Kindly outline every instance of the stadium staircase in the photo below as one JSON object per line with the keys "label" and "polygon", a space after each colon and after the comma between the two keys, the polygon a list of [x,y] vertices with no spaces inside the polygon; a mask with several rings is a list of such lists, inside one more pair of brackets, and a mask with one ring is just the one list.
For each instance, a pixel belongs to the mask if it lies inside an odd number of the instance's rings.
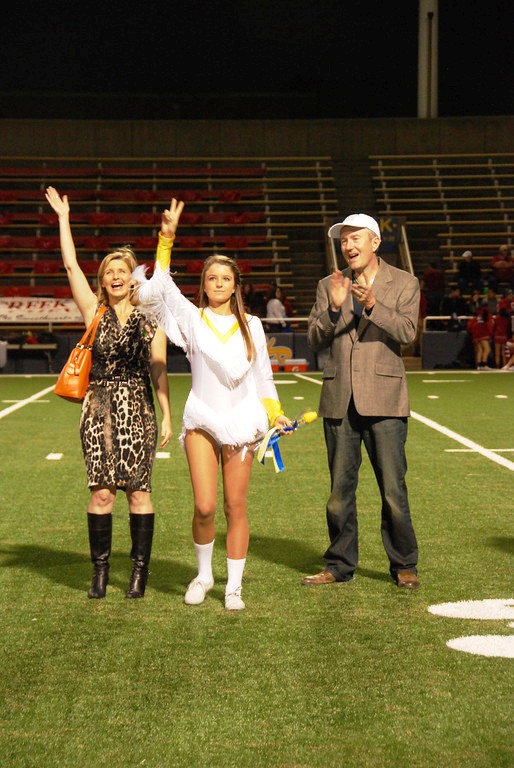
{"label": "stadium staircase", "polygon": [[504,154],[481,154],[373,155],[369,158],[375,200],[375,209],[378,215],[393,215],[405,221],[416,273],[420,275],[432,260],[443,263],[449,286],[456,281],[458,259],[465,250],[471,250],[475,259],[479,261],[484,275],[489,274],[491,257],[496,254],[500,245],[514,246],[514,153]]}

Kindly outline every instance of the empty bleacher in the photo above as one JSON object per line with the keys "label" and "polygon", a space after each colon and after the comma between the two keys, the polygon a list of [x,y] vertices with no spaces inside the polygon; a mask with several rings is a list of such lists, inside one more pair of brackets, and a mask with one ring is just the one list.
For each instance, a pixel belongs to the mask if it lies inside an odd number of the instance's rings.
{"label": "empty bleacher", "polygon": [[377,211],[380,215],[393,215],[405,219],[411,251],[417,272],[421,273],[428,262],[435,259],[444,264],[450,284],[455,278],[456,263],[463,252],[469,249],[480,263],[485,277],[489,273],[491,257],[496,254],[500,245],[505,244],[514,247],[514,153],[481,154],[371,155],[370,159]]}
{"label": "empty bleacher", "polygon": [[[177,281],[188,296],[193,297],[198,285],[198,273],[206,256],[216,251],[235,256],[246,279],[258,286],[276,282],[286,289],[301,315],[306,311],[295,293],[295,280],[301,260],[319,264],[319,275],[323,274],[325,259],[325,222],[337,209],[331,160],[325,157],[272,158],[95,158],[0,158],[0,295],[69,296],[69,291],[60,256],[57,218],[45,200],[44,191],[50,184],[69,197],[71,209],[71,223],[79,260],[93,284],[100,261],[107,252],[120,245],[131,244],[140,261],[151,266],[162,212],[173,197],[184,200],[186,205],[174,246],[173,261]],[[310,309],[316,284],[308,300]]]}

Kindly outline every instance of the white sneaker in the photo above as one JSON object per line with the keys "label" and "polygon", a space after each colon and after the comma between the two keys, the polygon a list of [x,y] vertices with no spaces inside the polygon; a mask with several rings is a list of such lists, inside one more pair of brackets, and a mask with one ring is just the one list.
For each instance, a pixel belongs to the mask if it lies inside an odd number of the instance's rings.
{"label": "white sneaker", "polygon": [[242,588],[240,587],[235,591],[225,595],[225,610],[241,610],[245,609],[245,604],[241,597]]}
{"label": "white sneaker", "polygon": [[202,581],[197,577],[189,583],[188,588],[184,597],[184,603],[190,605],[197,605],[203,603],[206,593],[211,590],[214,584],[214,580],[212,578],[208,581]]}

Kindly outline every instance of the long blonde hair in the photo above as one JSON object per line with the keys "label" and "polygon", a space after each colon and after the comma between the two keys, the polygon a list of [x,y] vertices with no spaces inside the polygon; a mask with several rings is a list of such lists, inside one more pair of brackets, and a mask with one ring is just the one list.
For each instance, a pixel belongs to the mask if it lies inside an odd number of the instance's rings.
{"label": "long blonde hair", "polygon": [[219,254],[213,254],[205,260],[201,275],[199,294],[199,305],[200,309],[206,308],[209,304],[207,295],[205,291],[205,285],[206,275],[209,269],[215,264],[230,267],[234,278],[235,290],[230,299],[230,307],[232,312],[236,317],[244,340],[248,361],[251,362],[256,359],[256,351],[252,336],[250,331],[243,301],[241,285],[241,274],[237,262],[233,258]]}
{"label": "long blonde hair", "polygon": [[[137,266],[137,262],[135,254],[129,246],[124,246],[106,255],[100,264],[97,275],[97,295],[99,302],[108,305],[109,303],[108,296],[102,284],[104,276],[108,266],[112,261],[117,259],[122,261],[128,266],[131,275]],[[137,291],[132,287],[129,299],[131,304],[135,306],[139,303]]]}

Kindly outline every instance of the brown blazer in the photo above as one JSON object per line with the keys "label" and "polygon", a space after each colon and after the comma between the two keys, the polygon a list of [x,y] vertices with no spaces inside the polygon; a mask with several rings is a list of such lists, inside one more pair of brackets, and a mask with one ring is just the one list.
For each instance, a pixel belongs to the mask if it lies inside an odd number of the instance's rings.
{"label": "brown blazer", "polygon": [[[381,259],[373,285],[376,302],[369,317],[363,312],[359,323],[353,311],[353,297],[349,294],[342,307],[339,319],[334,326],[329,313],[329,275],[318,282],[316,302],[311,311],[308,323],[308,342],[314,351],[329,350],[329,356],[324,369],[319,411],[320,417],[344,418],[352,393],[357,411],[363,416],[408,417],[410,413],[405,370],[401,355],[401,345],[411,343],[415,339],[418,320],[420,295],[418,279],[406,272],[391,266]],[[344,276],[351,277],[351,269],[342,270]]]}

